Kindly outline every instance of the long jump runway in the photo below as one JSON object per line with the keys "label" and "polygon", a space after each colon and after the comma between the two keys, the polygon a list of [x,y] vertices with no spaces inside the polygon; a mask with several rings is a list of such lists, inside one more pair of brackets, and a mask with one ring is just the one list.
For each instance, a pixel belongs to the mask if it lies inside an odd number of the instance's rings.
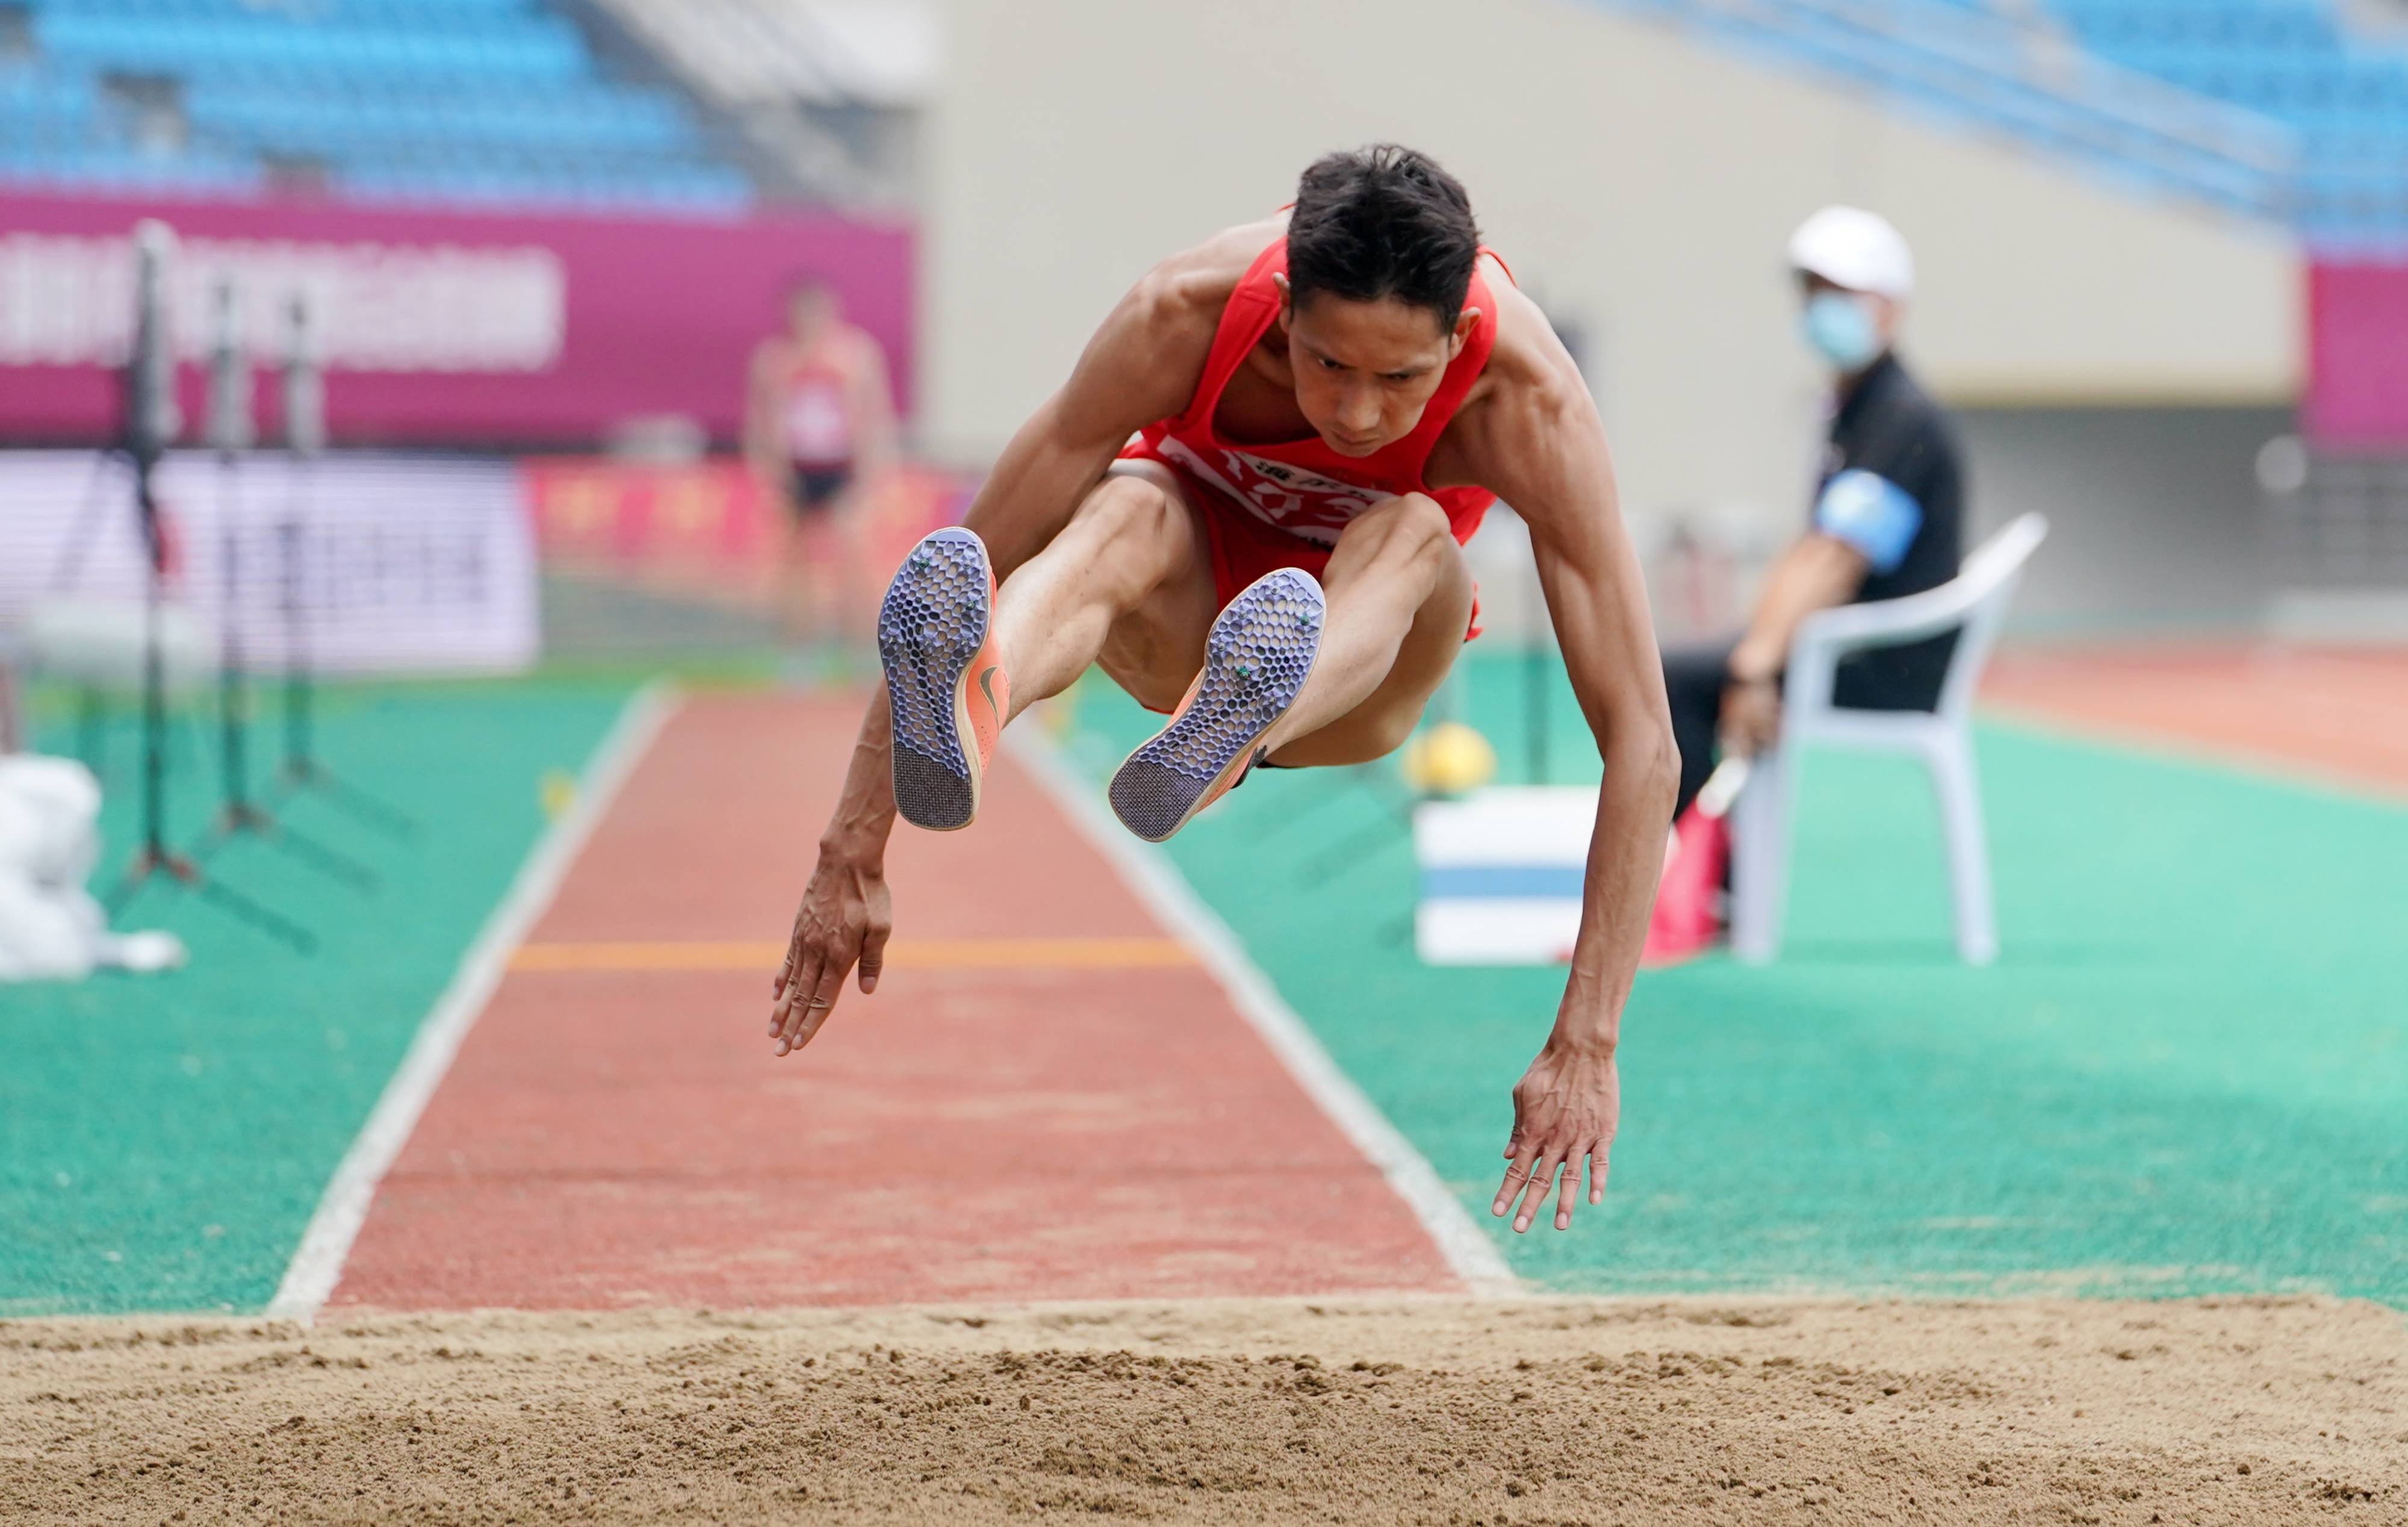
{"label": "long jump runway", "polygon": [[812,1047],[780,1061],[764,1037],[771,972],[849,752],[858,702],[747,695],[686,699],[636,767],[475,1026],[375,1198],[330,1303],[391,1309],[722,1307],[1460,1289],[1417,1218],[1248,1026],[1191,947],[1156,922],[1023,770],[1002,760],[975,828],[943,836],[897,827],[889,864],[898,931],[879,993],[849,992]]}

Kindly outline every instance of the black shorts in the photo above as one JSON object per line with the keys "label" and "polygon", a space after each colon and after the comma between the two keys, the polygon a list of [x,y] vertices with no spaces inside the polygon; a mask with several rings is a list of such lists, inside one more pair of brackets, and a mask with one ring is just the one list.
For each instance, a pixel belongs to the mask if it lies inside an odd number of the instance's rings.
{"label": "black shorts", "polygon": [[795,466],[789,497],[790,507],[798,516],[809,516],[826,511],[853,483],[855,469],[850,463],[835,465]]}

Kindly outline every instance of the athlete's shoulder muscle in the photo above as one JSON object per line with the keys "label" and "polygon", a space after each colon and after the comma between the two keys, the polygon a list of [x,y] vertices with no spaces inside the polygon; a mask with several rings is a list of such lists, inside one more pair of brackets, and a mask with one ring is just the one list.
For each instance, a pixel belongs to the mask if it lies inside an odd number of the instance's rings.
{"label": "athlete's shoulder muscle", "polygon": [[1058,401],[1065,425],[1075,430],[1086,427],[1123,434],[1184,410],[1203,372],[1223,310],[1256,254],[1279,233],[1284,220],[1232,228],[1161,261],[1127,291],[1091,339]]}
{"label": "athlete's shoulder muscle", "polygon": [[1497,338],[1480,381],[1433,452],[1432,480],[1478,484],[1497,493],[1527,515],[1554,512],[1589,497],[1573,480],[1596,471],[1611,478],[1602,425],[1576,364],[1536,303],[1507,281],[1489,282],[1498,310]]}

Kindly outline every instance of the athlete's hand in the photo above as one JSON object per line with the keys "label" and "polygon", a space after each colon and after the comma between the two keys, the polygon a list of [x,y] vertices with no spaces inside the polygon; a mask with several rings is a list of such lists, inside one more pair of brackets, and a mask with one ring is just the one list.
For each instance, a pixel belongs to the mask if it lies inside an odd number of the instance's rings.
{"label": "athlete's hand", "polygon": [[785,961],[773,980],[773,1008],[768,1030],[781,1057],[808,1044],[830,1015],[847,974],[858,964],[860,988],[865,995],[874,992],[882,968],[882,956],[892,927],[890,896],[879,857],[841,854],[823,847],[796,915]]}
{"label": "athlete's hand", "polygon": [[1588,1203],[1601,1203],[1607,1180],[1610,1150],[1618,1126],[1618,1073],[1613,1051],[1581,1046],[1551,1037],[1513,1090],[1515,1124],[1503,1154],[1511,1160],[1491,1212],[1501,1217],[1521,1198],[1513,1227],[1517,1233],[1526,1232],[1541,1212],[1562,1170],[1554,1223],[1559,1231],[1570,1227],[1584,1160],[1588,1162]]}

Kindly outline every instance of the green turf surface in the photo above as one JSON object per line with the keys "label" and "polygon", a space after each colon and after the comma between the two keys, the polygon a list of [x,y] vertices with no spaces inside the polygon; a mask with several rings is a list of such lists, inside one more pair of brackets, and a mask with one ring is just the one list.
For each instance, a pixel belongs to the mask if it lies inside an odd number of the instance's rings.
{"label": "green turf surface", "polygon": [[[2315,1289],[2408,1304],[2408,938],[2401,919],[2408,813],[2396,804],[1992,725],[1980,735],[2004,955],[1987,971],[1955,963],[1936,816],[1917,771],[1899,761],[1832,755],[1807,763],[1788,946],[1779,965],[1753,970],[1719,957],[1641,978],[1624,1030],[1624,1125],[1607,1208],[1565,1233],[1513,1234],[1487,1217],[1513,1082],[1545,1032],[1562,987],[1557,970],[1426,969],[1410,949],[1413,863],[1395,797],[1339,772],[1260,774],[1171,843],[1171,856],[1341,1064],[1495,1231],[1517,1273],[1548,1287],[1620,1291],[1733,1289],[2121,1294]],[[1107,685],[1090,683],[1081,698],[1074,756],[1099,777],[1154,724]],[[1524,731],[1517,665],[1491,658],[1469,664],[1467,712],[1518,766]],[[1596,777],[1595,754],[1560,690],[1552,738],[1555,783]]]}
{"label": "green turf surface", "polygon": [[[308,958],[192,896],[152,889],[135,900],[118,926],[173,928],[192,945],[192,964],[171,974],[0,987],[0,1315],[261,1307],[270,1296],[330,1174],[360,1127],[419,1024],[543,828],[538,781],[550,769],[577,771],[622,708],[631,685],[599,679],[340,687],[321,693],[318,752],[347,784],[415,819],[419,832],[408,842],[309,792],[278,803],[289,825],[370,866],[382,884],[365,895],[257,841],[235,841],[208,861],[228,885],[302,923],[322,942]],[[123,862],[134,828],[135,735],[122,722],[108,737],[105,884]],[[179,728],[174,811],[179,842],[201,836],[214,786],[212,739],[190,725]],[[55,716],[36,741],[60,753],[71,749],[73,726]]]}

